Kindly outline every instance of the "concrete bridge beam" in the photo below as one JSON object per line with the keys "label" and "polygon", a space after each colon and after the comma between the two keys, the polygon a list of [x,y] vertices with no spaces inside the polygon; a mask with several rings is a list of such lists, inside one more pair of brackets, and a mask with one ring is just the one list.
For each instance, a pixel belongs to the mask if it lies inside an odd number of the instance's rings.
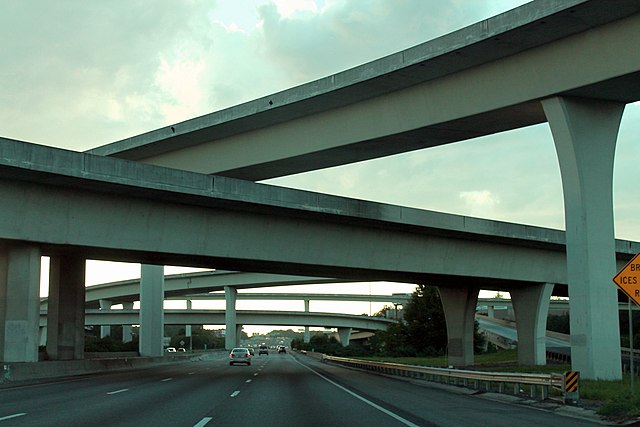
{"label": "concrete bridge beam", "polygon": [[515,315],[518,340],[518,361],[520,365],[546,365],[546,327],[548,311],[550,299],[553,289],[553,284],[543,284],[538,286],[520,287],[508,289],[511,295]]}
{"label": "concrete bridge beam", "polygon": [[613,169],[616,140],[624,107],[622,103],[580,98],[554,97],[543,100],[542,104],[552,132],[560,167],[564,197],[566,232],[567,262],[567,274],[570,302],[570,313],[572,353],[572,369],[580,371],[583,378],[590,379],[617,380],[622,378],[619,349],[620,341],[616,287],[610,282],[616,271],[614,221],[613,216]]}
{"label": "concrete bridge beam", "polygon": [[233,287],[227,286],[225,288],[224,286],[226,307],[225,308],[225,347],[228,351],[232,349],[238,344],[237,318],[236,311],[237,289]]}
{"label": "concrete bridge beam", "polygon": [[474,349],[473,340],[474,336],[475,314],[479,290],[469,287],[438,287],[446,321],[448,341],[448,364],[455,366],[468,366],[473,364],[474,360]]}
{"label": "concrete bridge beam", "polygon": [[39,247],[27,243],[23,244],[0,244],[0,361],[9,362],[36,362],[38,358],[39,308],[40,262],[41,253]]}
{"label": "concrete bridge beam", "polygon": [[140,335],[139,348],[141,356],[159,356],[163,355],[164,322],[164,311],[163,307],[164,295],[164,266],[152,265],[148,265],[142,264],[141,269],[140,294]]}
{"label": "concrete bridge beam", "polygon": [[67,255],[50,257],[49,292],[47,319],[47,354],[50,360],[79,360],[84,358],[85,333],[84,329],[85,277],[86,262],[83,258]]}

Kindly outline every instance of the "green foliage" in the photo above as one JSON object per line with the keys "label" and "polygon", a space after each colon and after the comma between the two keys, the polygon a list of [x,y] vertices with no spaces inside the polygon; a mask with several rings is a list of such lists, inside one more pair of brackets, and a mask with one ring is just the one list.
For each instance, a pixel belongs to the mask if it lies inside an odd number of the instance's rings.
{"label": "green foliage", "polygon": [[395,308],[387,305],[385,305],[382,309],[377,312],[373,314],[373,317],[386,317],[387,312],[394,309]]}
{"label": "green foliage", "polygon": [[406,344],[414,348],[416,355],[433,355],[444,354],[447,346],[447,340],[446,323],[444,313],[437,288],[436,287],[419,284],[409,303],[405,306],[404,313],[404,318],[407,323],[407,331]]}
{"label": "green foliage", "polygon": [[[371,348],[374,353],[382,356],[397,357],[428,356],[445,355],[448,343],[445,316],[437,287],[422,284],[417,287],[410,301],[404,306],[404,315],[405,323],[390,325],[386,331],[378,332],[371,341]],[[489,347],[483,334],[479,333],[479,325],[477,320],[474,325],[474,349],[476,354],[483,352]],[[384,309],[376,314],[384,314]]]}
{"label": "green foliage", "polygon": [[312,351],[340,357],[363,357],[372,355],[373,353],[371,346],[367,345],[363,346],[357,345],[351,345],[344,347],[338,342],[336,338],[327,335],[323,333],[317,333],[312,335],[309,343],[304,343],[302,339],[296,338],[291,341],[291,347],[300,350]]}
{"label": "green foliage", "polygon": [[284,337],[292,340],[295,339],[303,339],[304,334],[299,332],[296,332],[291,329],[287,329],[289,330],[273,330],[268,333],[264,336],[277,338],[278,337]]}
{"label": "green foliage", "polygon": [[208,329],[205,329],[201,326],[193,326],[192,328],[191,337],[185,336],[184,328],[180,329],[178,334],[171,337],[170,346],[177,347],[182,347],[179,342],[184,341],[184,347],[189,349],[189,340],[192,339],[192,349],[204,349],[224,348],[225,344],[225,338],[221,336],[218,336],[216,332]]}
{"label": "green foliage", "polygon": [[136,336],[133,341],[124,343],[120,339],[110,336],[104,338],[100,338],[95,336],[85,336],[85,352],[115,352],[138,351],[138,341]]}
{"label": "green foliage", "polygon": [[569,315],[570,314],[566,313],[562,315],[549,315],[547,319],[547,330],[566,334],[570,333]]}

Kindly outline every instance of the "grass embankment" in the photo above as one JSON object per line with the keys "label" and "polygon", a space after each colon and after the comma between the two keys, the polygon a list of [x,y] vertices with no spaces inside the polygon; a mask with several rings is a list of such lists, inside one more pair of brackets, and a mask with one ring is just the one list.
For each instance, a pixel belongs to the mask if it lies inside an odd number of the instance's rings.
{"label": "grass embankment", "polygon": [[[598,414],[612,418],[626,419],[640,417],[640,377],[636,377],[635,381],[636,385],[634,395],[632,395],[630,387],[630,376],[624,373],[622,381],[581,380],[579,394],[582,401],[587,402],[596,407]],[[517,350],[507,350],[494,353],[475,355],[475,365],[469,369],[503,372],[552,373],[562,373],[571,370],[571,366],[566,364],[551,364],[544,366],[518,366],[517,361]],[[362,359],[385,362],[436,367],[447,367],[446,357],[439,357],[368,357]]]}

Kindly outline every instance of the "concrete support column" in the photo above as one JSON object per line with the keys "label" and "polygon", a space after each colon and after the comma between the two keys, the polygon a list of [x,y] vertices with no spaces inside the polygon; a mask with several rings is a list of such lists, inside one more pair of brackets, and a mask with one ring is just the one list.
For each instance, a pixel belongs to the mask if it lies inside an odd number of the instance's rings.
{"label": "concrete support column", "polygon": [[490,318],[495,318],[495,310],[494,305],[490,304],[489,304],[487,310],[487,316]]}
{"label": "concrete support column", "polygon": [[518,340],[518,361],[520,365],[546,365],[546,329],[548,312],[550,300],[553,289],[553,284],[545,284],[528,286],[509,289],[513,305],[516,323]]}
{"label": "concrete support column", "polygon": [[348,327],[344,327],[342,328],[338,328],[338,337],[340,342],[343,347],[347,347],[349,345],[352,328]]}
{"label": "concrete support column", "polygon": [[[309,326],[305,326],[304,331],[304,343],[310,343],[310,328]],[[310,301],[308,300],[304,300],[304,310],[307,314],[310,310]]]}
{"label": "concrete support column", "polygon": [[36,246],[27,244],[0,245],[0,361],[9,362],[38,362],[38,339],[40,308],[39,297],[41,250]]}
{"label": "concrete support column", "polygon": [[[104,338],[111,335],[111,327],[108,325],[101,325],[100,328],[100,338]],[[100,299],[99,302],[99,306],[100,310],[111,310],[112,303],[110,300]]]}
{"label": "concrete support column", "polygon": [[84,349],[85,283],[86,260],[82,258],[68,255],[52,256],[50,262],[49,287],[49,293],[47,315],[47,354],[50,360],[79,360],[84,358]]}
{"label": "concrete support column", "polygon": [[580,371],[583,379],[617,380],[622,378],[620,358],[620,338],[616,287],[610,282],[616,271],[612,189],[615,146],[624,104],[580,98],[555,97],[541,101],[553,135],[560,166],[564,196],[570,313],[572,369]]}
{"label": "concrete support column", "polygon": [[[122,342],[125,343],[132,342],[133,340],[133,332],[132,325],[122,325]],[[126,310],[132,310],[133,308],[133,302],[129,302],[127,303],[123,303],[123,309]]]}
{"label": "concrete support column", "polygon": [[236,341],[236,346],[240,346],[241,345],[242,337],[242,333],[243,325],[237,324],[236,327],[236,335],[235,333]]}
{"label": "concrete support column", "polygon": [[39,340],[39,346],[46,346],[47,342],[47,326],[40,326],[39,331],[38,342]]}
{"label": "concrete support column", "polygon": [[225,294],[226,307],[225,314],[225,349],[230,350],[237,346],[237,330],[236,311],[237,289],[229,286],[224,286]]}
{"label": "concrete support column", "polygon": [[454,366],[468,366],[473,364],[474,360],[474,336],[475,314],[479,291],[475,289],[463,287],[458,288],[450,287],[438,287],[439,292],[445,316],[448,340],[448,364]]}
{"label": "concrete support column", "polygon": [[[192,325],[185,325],[185,336],[189,338],[189,350],[193,350],[192,341]],[[191,299],[186,301],[186,306],[187,310],[192,310],[192,303]]]}
{"label": "concrete support column", "polygon": [[162,356],[164,351],[163,347],[164,329],[164,312],[163,308],[164,298],[164,266],[150,265],[141,265],[141,272],[140,297],[140,333],[139,350],[141,356]]}

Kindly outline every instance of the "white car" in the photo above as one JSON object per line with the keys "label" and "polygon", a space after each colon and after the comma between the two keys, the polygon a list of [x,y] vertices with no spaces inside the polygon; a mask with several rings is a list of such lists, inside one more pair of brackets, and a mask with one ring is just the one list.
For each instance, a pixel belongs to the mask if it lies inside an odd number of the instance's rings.
{"label": "white car", "polygon": [[251,366],[251,356],[250,351],[246,348],[235,348],[230,351],[229,357],[229,365],[233,365],[236,363],[243,363]]}
{"label": "white car", "polygon": [[177,351],[175,347],[167,347],[166,350],[167,353],[176,353]]}

